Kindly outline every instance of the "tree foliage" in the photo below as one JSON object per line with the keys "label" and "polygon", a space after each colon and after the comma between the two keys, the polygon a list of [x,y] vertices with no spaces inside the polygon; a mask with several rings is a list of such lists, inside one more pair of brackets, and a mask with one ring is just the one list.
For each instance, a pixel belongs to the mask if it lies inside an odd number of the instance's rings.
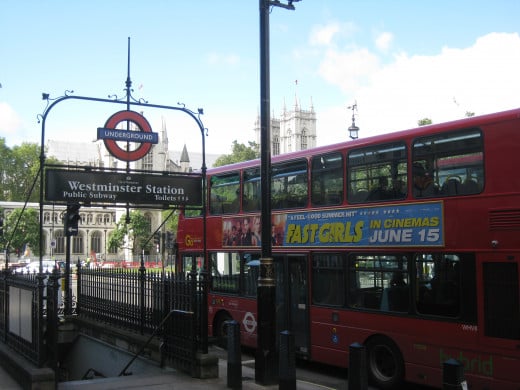
{"label": "tree foliage", "polygon": [[140,210],[132,210],[129,215],[129,222],[127,224],[126,215],[123,215],[117,223],[116,228],[111,233],[108,240],[108,247],[111,249],[115,249],[122,248],[125,244],[125,237],[127,240],[127,244],[131,246],[131,250],[133,254],[139,254],[143,250],[148,251],[152,248],[153,241],[149,240],[151,232],[151,225],[149,221]]}
{"label": "tree foliage", "polygon": [[40,251],[39,228],[40,230],[39,218],[37,209],[27,208],[22,212],[22,208],[16,209],[9,213],[4,221],[4,234],[3,238],[6,246],[10,253],[20,257],[24,255],[25,250],[29,247],[34,256],[40,256]]}
{"label": "tree foliage", "polygon": [[168,218],[165,223],[165,230],[171,232],[175,235],[176,235],[178,224],[178,218],[179,220],[178,213],[177,213],[171,210],[166,210],[162,212],[162,214],[163,221],[167,218]]}
{"label": "tree foliage", "polygon": [[254,159],[259,157],[259,149],[258,145],[254,142],[248,141],[249,146],[240,143],[236,140],[234,140],[232,146],[232,153],[227,155],[222,155],[215,161],[213,165],[214,167],[221,166]]}
{"label": "tree foliage", "polygon": [[[12,148],[8,147],[5,142],[5,138],[0,138],[0,200],[7,201],[26,202],[39,202],[39,183],[40,154],[41,150],[39,145],[35,143],[23,143]],[[58,164],[58,161],[54,158],[48,158],[46,163]]]}
{"label": "tree foliage", "polygon": [[419,119],[418,122],[418,126],[432,125],[431,124],[433,123],[431,119],[426,117],[422,119]]}

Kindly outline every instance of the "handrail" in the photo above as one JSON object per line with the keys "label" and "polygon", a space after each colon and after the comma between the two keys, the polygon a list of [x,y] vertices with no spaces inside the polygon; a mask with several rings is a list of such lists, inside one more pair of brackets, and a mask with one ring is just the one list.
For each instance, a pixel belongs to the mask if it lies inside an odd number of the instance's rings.
{"label": "handrail", "polygon": [[178,310],[171,310],[163,319],[160,324],[156,327],[146,342],[137,353],[136,352],[130,361],[119,374],[118,376],[128,375],[130,375],[125,373],[126,371],[135,360],[144,350],[155,336],[158,331],[163,325],[170,316],[173,313]]}
{"label": "handrail", "polygon": [[89,368],[86,372],[81,379],[84,380],[91,379],[93,379],[88,376],[91,372],[94,376],[103,377],[101,378],[106,378],[106,376],[100,372],[96,370],[93,368]]}

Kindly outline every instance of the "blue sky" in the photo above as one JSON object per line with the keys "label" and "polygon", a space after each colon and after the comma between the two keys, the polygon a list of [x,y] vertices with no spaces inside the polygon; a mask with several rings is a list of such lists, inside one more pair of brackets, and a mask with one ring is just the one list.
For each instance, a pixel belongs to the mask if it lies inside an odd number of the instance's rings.
{"label": "blue sky", "polygon": [[[419,119],[429,117],[436,123],[463,117],[466,110],[481,114],[520,107],[520,37],[518,20],[520,2],[513,0],[477,1],[357,0],[304,0],[295,4],[295,12],[274,7],[270,15],[270,49],[271,111],[277,117],[285,106],[290,109],[297,100],[303,109],[310,109],[312,103],[317,115],[318,146],[347,139],[352,113],[346,108],[357,101],[358,110],[356,120],[361,137],[415,127]],[[40,143],[41,128],[36,117],[46,109],[40,93],[45,92],[56,98],[72,89],[75,95],[102,98],[112,94],[123,95],[127,73],[127,39],[131,39],[130,73],[135,96],[156,104],[176,106],[179,101],[191,110],[204,109],[202,120],[208,131],[206,146],[208,153],[229,153],[233,140],[246,143],[255,139],[253,129],[260,107],[259,40],[259,0],[141,1],[112,1],[2,0],[0,19],[0,134],[11,147],[24,141]],[[57,105],[47,118],[45,138],[90,141],[112,113],[125,107],[65,100]],[[185,143],[190,151],[199,149],[201,136],[193,121],[184,114],[149,109],[145,114],[156,132],[165,122],[171,149],[180,150]]]}

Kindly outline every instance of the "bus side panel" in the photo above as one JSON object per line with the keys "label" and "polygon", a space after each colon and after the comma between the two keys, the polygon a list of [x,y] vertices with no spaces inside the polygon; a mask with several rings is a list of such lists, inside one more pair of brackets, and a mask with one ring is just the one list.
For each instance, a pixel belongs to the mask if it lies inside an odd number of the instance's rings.
{"label": "bus side panel", "polygon": [[[416,319],[404,316],[387,315],[383,317],[379,314],[358,311],[338,310],[322,307],[312,307],[311,312],[311,347],[312,359],[336,366],[348,367],[348,353],[350,345],[357,343],[365,344],[371,337],[382,336],[396,343],[405,361],[407,380],[416,383],[421,383],[440,387],[442,383],[442,364],[451,357],[460,360],[465,366],[466,378],[478,388],[484,388],[486,383],[492,383],[493,378],[500,378],[499,371],[511,369],[513,365],[518,364],[517,360],[498,359],[492,352],[483,352],[475,349],[478,344],[478,334],[475,326],[468,326],[450,321],[431,321],[434,319]],[[372,328],[366,324],[374,324]],[[454,348],[454,343],[459,346]]]}
{"label": "bus side panel", "polygon": [[[477,276],[480,287],[478,292],[479,322],[478,330],[479,334],[479,344],[485,349],[493,352],[492,360],[480,363],[495,379],[511,381],[516,384],[515,389],[520,389],[520,332],[517,326],[519,319],[518,309],[520,305],[520,266],[518,262],[520,255],[519,251],[498,250],[494,252],[482,253],[478,255],[478,261]],[[511,234],[513,229],[509,230],[504,229],[493,232],[500,248],[506,234]]]}
{"label": "bus side panel", "polygon": [[[339,323],[331,321],[332,314],[330,309],[311,306],[310,315],[311,320],[310,327],[311,341],[310,352],[312,360],[317,361],[336,366],[344,367],[348,367],[348,355],[349,343],[347,327]],[[334,313],[339,312],[333,310]]]}
{"label": "bus side panel", "polygon": [[237,321],[240,326],[240,339],[242,345],[253,348],[257,346],[257,315],[256,317],[257,304],[255,300],[221,294],[209,293],[208,296],[209,307],[208,316],[208,334],[214,336],[218,333],[216,328],[222,319],[233,320]]}

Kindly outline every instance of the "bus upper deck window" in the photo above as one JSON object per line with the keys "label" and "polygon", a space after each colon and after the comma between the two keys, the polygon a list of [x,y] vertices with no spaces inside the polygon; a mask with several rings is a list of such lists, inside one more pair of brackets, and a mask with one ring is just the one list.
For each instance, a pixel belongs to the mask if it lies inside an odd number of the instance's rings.
{"label": "bus upper deck window", "polygon": [[210,203],[209,207],[211,214],[216,214],[237,213],[239,209],[240,179],[240,175],[237,171],[233,173],[212,176],[210,180],[210,197],[209,201]]}
{"label": "bus upper deck window", "polygon": [[348,173],[348,199],[350,203],[358,203],[386,201],[401,199],[406,198],[407,178],[407,156],[405,143],[400,142],[397,142],[389,144],[385,144],[356,149],[349,152],[347,161]]}
{"label": "bus upper deck window", "polygon": [[[484,184],[483,140],[481,131],[477,129],[465,130],[439,134],[419,138],[414,141],[412,148],[412,157],[413,161],[412,172],[414,183],[414,196],[419,198],[428,197],[442,197],[478,194],[483,190]],[[417,176],[420,170],[421,175]]]}
{"label": "bus upper deck window", "polygon": [[311,172],[311,201],[313,205],[320,206],[341,204],[343,200],[344,174],[344,167],[343,158],[340,153],[330,153],[332,154],[317,156],[312,159]]}

